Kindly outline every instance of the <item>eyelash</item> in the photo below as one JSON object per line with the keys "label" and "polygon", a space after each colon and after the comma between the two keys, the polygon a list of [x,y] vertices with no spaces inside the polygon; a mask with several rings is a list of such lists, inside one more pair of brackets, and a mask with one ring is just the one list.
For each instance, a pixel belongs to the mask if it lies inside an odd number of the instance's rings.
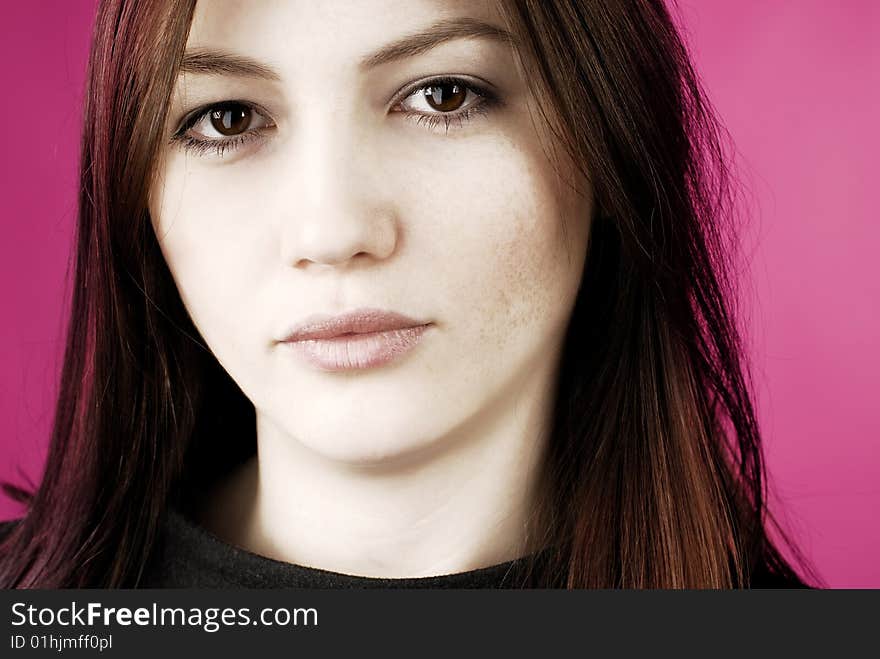
{"label": "eyelash", "polygon": [[[395,106],[409,99],[418,92],[433,86],[448,85],[460,85],[480,98],[463,111],[427,113],[415,111],[401,111],[405,118],[414,121],[432,131],[443,123],[447,135],[451,126],[455,125],[457,130],[476,116],[487,114],[502,103],[497,95],[483,86],[456,77],[439,77],[417,83],[400,96],[400,100]],[[178,144],[186,151],[201,156],[213,151],[220,158],[228,151],[235,151],[249,143],[260,140],[267,129],[275,126],[271,123],[267,126],[250,130],[233,137],[222,139],[215,138],[199,139],[188,134],[189,130],[216,109],[235,107],[244,107],[259,114],[264,114],[257,106],[246,101],[235,100],[219,102],[199,108],[187,117],[169,141]]]}

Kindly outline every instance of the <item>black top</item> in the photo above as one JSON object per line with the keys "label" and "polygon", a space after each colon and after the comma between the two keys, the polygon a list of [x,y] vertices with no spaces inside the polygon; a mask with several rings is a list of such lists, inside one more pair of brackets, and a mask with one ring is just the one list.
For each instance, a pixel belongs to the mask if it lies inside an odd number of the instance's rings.
{"label": "black top", "polygon": [[[422,588],[439,589],[462,588],[510,588],[533,587],[534,582],[529,582],[530,574],[537,574],[546,565],[547,551],[488,567],[458,573],[418,578],[386,578],[357,576],[283,562],[256,554],[225,542],[177,510],[170,509],[163,522],[161,536],[139,584],[140,588],[336,588],[349,589],[372,588]],[[753,571],[750,588],[808,588],[793,576],[780,574],[763,563]],[[0,540],[4,537],[16,521],[0,522]],[[536,568],[534,573],[529,572],[530,567]]]}
{"label": "black top", "polygon": [[525,559],[519,559],[475,570],[437,576],[414,578],[385,578],[356,576],[278,561],[248,551],[225,542],[178,511],[170,510],[164,524],[164,535],[140,585],[145,588],[348,588],[426,588],[437,589],[460,588],[513,588],[524,575]]}

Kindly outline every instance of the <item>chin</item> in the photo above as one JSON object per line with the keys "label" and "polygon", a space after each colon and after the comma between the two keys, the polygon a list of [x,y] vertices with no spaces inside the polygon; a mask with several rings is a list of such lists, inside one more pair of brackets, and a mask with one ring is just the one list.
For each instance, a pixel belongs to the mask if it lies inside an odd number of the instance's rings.
{"label": "chin", "polygon": [[[302,444],[312,451],[329,460],[354,466],[375,467],[401,465],[415,461],[432,449],[442,431],[433,432],[423,427],[415,427],[411,419],[380,417],[370,420],[360,417],[355,423],[350,419],[337,419],[335,423],[317,419],[311,429],[291,432],[292,437],[299,437]],[[302,424],[298,422],[297,427],[301,428]]]}

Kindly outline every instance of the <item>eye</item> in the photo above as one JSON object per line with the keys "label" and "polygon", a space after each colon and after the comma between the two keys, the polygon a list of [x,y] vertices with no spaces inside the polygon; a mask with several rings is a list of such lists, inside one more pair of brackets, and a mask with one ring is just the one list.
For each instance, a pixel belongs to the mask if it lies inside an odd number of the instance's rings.
{"label": "eye", "polygon": [[235,150],[250,142],[262,139],[265,130],[274,127],[270,120],[253,105],[242,101],[226,101],[209,106],[204,106],[189,116],[170,141],[180,143],[185,150],[202,155],[212,150],[221,158],[226,151]]}
{"label": "eye", "polygon": [[203,116],[208,120],[207,125],[223,136],[235,136],[247,130],[257,127],[264,127],[266,123],[262,126],[254,126],[256,117],[260,116],[252,107],[242,104],[225,104],[221,106],[216,106]]}
{"label": "eye", "polygon": [[405,92],[405,97],[397,106],[406,117],[432,128],[444,123],[447,133],[451,125],[461,126],[478,114],[483,114],[500,104],[499,98],[485,87],[456,77],[442,77],[419,83]]}

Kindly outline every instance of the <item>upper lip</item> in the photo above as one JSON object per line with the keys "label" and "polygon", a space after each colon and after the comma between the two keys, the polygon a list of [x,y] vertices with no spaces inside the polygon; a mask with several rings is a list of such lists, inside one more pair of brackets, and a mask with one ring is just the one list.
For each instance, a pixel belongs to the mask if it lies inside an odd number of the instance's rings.
{"label": "upper lip", "polygon": [[312,339],[327,339],[347,334],[356,334],[387,331],[424,325],[429,323],[413,319],[400,313],[374,308],[363,308],[335,316],[324,314],[319,314],[311,316],[305,321],[290,328],[281,341],[286,343]]}

